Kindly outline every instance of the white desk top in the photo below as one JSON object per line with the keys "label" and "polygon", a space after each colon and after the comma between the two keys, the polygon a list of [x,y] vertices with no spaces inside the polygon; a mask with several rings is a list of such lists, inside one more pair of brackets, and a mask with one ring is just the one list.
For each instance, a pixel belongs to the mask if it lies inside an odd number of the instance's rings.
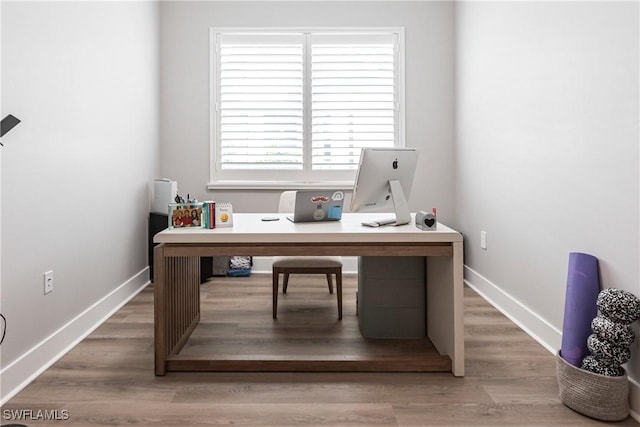
{"label": "white desk top", "polygon": [[[339,242],[380,243],[403,242],[462,242],[462,235],[439,222],[435,231],[422,231],[414,225],[413,216],[410,224],[399,226],[368,227],[361,225],[362,222],[390,217],[390,213],[345,213],[340,221],[313,223],[293,223],[287,219],[285,214],[261,213],[233,213],[233,227],[209,229],[195,228],[185,228],[167,229],[154,236],[154,243],[192,244],[221,243],[332,243]],[[262,217],[280,217],[279,221],[262,221]]]}

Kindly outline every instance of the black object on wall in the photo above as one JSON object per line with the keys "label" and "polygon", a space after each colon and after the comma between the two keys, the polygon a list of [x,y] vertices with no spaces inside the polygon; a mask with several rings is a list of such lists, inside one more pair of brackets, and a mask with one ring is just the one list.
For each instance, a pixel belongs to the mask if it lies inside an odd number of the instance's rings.
{"label": "black object on wall", "polygon": [[[153,236],[168,227],[168,215],[151,212],[149,217],[148,230],[148,254],[150,273],[150,279],[153,283],[154,265],[154,247],[157,245],[153,243]],[[201,282],[203,282],[210,278],[213,274],[213,257],[201,257],[200,264]]]}
{"label": "black object on wall", "polygon": [[20,123],[20,120],[14,116],[10,114],[4,118],[0,123],[0,137],[4,136],[4,135],[19,123]]}

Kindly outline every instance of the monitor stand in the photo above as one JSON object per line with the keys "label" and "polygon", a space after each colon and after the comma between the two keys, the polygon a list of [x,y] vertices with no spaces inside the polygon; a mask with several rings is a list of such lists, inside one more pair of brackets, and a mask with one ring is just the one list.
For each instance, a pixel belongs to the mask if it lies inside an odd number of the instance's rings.
{"label": "monitor stand", "polygon": [[406,199],[399,181],[397,180],[389,180],[389,184],[390,190],[395,212],[395,218],[388,218],[366,222],[363,222],[362,225],[376,227],[386,225],[403,225],[411,222],[411,214]]}

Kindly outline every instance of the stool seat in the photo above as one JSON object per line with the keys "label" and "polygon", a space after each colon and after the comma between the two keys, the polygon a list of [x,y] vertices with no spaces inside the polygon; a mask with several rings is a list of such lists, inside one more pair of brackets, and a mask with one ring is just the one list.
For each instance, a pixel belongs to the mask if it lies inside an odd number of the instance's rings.
{"label": "stool seat", "polygon": [[343,266],[342,258],[338,256],[334,257],[326,256],[321,257],[303,256],[298,257],[296,256],[281,256],[279,257],[274,257],[272,265],[273,267],[288,268],[304,267],[313,268],[334,268]]}

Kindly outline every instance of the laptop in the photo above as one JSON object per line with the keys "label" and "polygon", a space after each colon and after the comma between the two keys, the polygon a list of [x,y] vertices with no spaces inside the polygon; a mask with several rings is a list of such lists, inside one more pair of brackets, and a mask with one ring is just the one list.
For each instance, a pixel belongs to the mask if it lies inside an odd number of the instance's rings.
{"label": "laptop", "polygon": [[342,215],[344,198],[344,191],[338,190],[298,190],[296,194],[293,216],[286,216],[289,220],[295,223],[305,222],[339,221]]}

